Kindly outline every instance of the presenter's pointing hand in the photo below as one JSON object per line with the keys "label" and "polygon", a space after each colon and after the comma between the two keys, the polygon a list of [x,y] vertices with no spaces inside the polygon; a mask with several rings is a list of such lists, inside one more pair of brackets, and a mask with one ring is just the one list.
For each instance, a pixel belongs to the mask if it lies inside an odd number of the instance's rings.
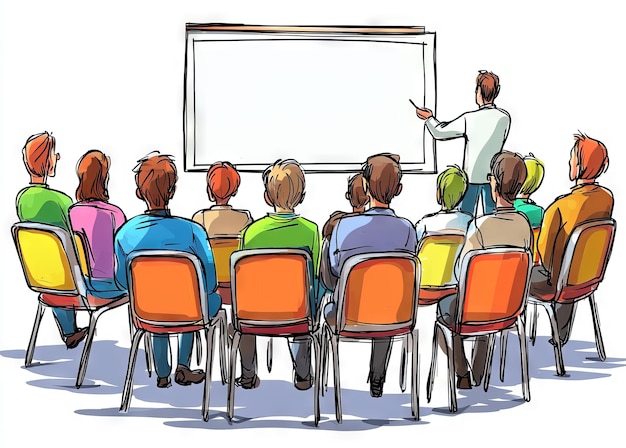
{"label": "presenter's pointing hand", "polygon": [[433,116],[433,114],[431,110],[427,108],[416,108],[416,114],[420,119],[425,120]]}

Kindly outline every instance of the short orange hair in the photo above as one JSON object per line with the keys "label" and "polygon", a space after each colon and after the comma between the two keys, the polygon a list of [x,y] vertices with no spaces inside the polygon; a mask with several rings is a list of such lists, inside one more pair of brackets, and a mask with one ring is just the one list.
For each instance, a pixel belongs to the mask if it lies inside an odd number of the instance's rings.
{"label": "short orange hair", "polygon": [[82,156],[77,165],[76,171],[79,179],[79,184],[75,194],[78,201],[93,200],[108,201],[109,197],[107,188],[109,168],[109,159],[105,154],[98,150],[90,150]]}
{"label": "short orange hair", "polygon": [[40,177],[45,177],[48,173],[50,165],[50,154],[55,147],[55,137],[47,132],[37,134],[33,135],[28,138],[23,149],[24,159],[29,174]]}
{"label": "short orange hair", "polygon": [[499,92],[500,86],[499,81],[499,77],[492,72],[481,70],[478,75],[476,79],[476,87],[481,89],[481,95],[484,102],[489,103],[493,102],[497,96]]}
{"label": "short orange hair", "polygon": [[608,169],[609,161],[606,146],[601,142],[585,135],[581,133],[573,135],[576,141],[572,150],[574,151],[578,162],[578,172],[577,179],[590,180],[595,179]]}
{"label": "short orange hair", "polygon": [[175,164],[172,157],[167,155],[162,155],[157,152],[147,156],[139,161],[134,170],[136,174],[135,178],[137,187],[137,192],[152,208],[159,209],[166,208],[175,190],[176,182],[178,178]]}
{"label": "short orange hair", "polygon": [[227,200],[236,193],[240,185],[241,180],[240,175],[231,163],[227,162],[217,162],[210,167],[207,173],[206,179],[207,183],[207,192],[211,192],[216,199]]}

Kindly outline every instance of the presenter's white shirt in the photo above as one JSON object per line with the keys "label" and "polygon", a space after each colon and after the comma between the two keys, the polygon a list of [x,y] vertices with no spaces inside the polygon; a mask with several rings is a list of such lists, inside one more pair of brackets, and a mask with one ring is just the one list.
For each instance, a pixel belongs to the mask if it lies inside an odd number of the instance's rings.
{"label": "presenter's white shirt", "polygon": [[510,116],[505,110],[498,108],[493,104],[485,105],[474,111],[467,112],[450,122],[440,122],[433,116],[426,120],[425,124],[432,136],[437,140],[449,140],[464,137],[465,141],[463,168],[467,173],[470,183],[479,184],[487,183],[487,177],[489,173],[491,160],[494,155],[502,150],[510,129]]}

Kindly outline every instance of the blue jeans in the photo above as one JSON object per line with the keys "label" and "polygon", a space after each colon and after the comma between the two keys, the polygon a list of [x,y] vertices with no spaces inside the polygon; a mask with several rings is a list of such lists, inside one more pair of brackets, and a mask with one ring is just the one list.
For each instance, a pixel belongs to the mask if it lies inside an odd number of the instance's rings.
{"label": "blue jeans", "polygon": [[[158,377],[161,378],[169,377],[171,373],[169,335],[153,335],[152,337],[155,368]],[[178,351],[178,365],[189,367],[192,355],[192,351],[194,336],[193,332],[183,333],[178,335],[179,344]]]}
{"label": "blue jeans", "polygon": [[491,195],[491,188],[490,184],[475,184],[469,183],[467,189],[467,190],[461,202],[460,207],[461,211],[471,214],[474,218],[478,216],[478,201],[480,196],[482,196],[483,202],[484,214],[489,214],[494,212],[495,208],[495,203]]}

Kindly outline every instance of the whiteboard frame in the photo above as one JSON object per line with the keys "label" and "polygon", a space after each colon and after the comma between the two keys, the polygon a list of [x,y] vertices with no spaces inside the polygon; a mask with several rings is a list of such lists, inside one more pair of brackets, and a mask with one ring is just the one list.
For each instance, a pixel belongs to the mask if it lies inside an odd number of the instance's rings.
{"label": "whiteboard frame", "polygon": [[[210,41],[277,40],[281,39],[298,40],[336,40],[390,42],[421,44],[423,49],[424,106],[430,109],[436,114],[437,87],[436,76],[436,33],[427,31],[422,27],[413,27],[379,26],[375,27],[351,26],[278,26],[231,24],[188,24],[186,26],[186,41],[184,83],[183,129],[184,146],[183,150],[185,171],[190,172],[207,171],[211,164],[196,163],[195,114],[195,43],[201,41]],[[437,174],[436,141],[425,128],[423,135],[424,162],[402,162],[402,172],[409,174]],[[303,163],[302,166],[307,173],[352,173],[361,171],[362,163]],[[241,172],[263,172],[274,160],[265,163],[237,164],[236,168]],[[421,124],[416,116],[416,127]]]}

